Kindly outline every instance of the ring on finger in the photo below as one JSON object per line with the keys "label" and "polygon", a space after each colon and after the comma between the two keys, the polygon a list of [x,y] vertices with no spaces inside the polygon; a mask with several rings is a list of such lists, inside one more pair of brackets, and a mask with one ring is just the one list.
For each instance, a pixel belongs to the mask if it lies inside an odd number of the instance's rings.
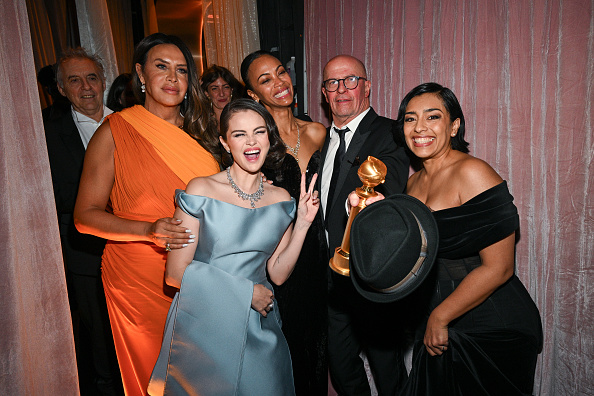
{"label": "ring on finger", "polygon": [[274,305],[274,303],[272,302],[266,307],[270,310],[272,310]]}
{"label": "ring on finger", "polygon": [[168,243],[166,243],[165,247],[165,251],[168,252],[172,251],[171,250],[170,244]]}

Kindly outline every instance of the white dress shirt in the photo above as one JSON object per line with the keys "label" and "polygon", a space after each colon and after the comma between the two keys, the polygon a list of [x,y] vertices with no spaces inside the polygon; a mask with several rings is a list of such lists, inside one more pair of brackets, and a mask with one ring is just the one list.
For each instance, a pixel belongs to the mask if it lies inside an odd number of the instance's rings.
{"label": "white dress shirt", "polygon": [[[321,195],[321,203],[325,215],[327,207],[327,201],[334,165],[334,160],[340,141],[338,134],[334,129],[335,125],[333,121],[330,129],[328,150],[327,151],[322,172]],[[350,131],[345,134],[345,154],[347,151],[350,143],[360,123],[367,113],[369,112],[370,108],[368,108],[340,129],[348,127]]]}
{"label": "white dress shirt", "polygon": [[78,112],[71,107],[72,116],[75,124],[79,132],[81,139],[86,150],[89,142],[91,138],[97,129],[101,124],[107,115],[108,115],[114,112],[104,105],[103,108],[103,115],[102,119],[98,122],[91,118]]}
{"label": "white dress shirt", "polygon": [[[327,214],[327,201],[334,165],[334,159],[340,143],[340,139],[337,132],[334,129],[335,127],[334,120],[330,128],[329,139],[330,139],[322,171],[321,196],[321,203],[325,217]],[[368,108],[340,129],[349,128],[349,132],[345,133],[345,153],[347,152],[351,141],[360,123],[371,108]],[[328,243],[328,231],[325,229],[325,235]]]}

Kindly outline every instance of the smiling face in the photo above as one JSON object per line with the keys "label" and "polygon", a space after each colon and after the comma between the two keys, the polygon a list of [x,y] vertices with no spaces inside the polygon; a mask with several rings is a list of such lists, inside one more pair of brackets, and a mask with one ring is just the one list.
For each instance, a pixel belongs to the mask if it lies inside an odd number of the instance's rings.
{"label": "smiling face", "polygon": [[[341,128],[355,118],[369,107],[370,81],[361,79],[355,89],[350,90],[345,87],[342,81],[339,84],[339,88],[333,92],[328,92],[322,86],[322,92],[330,106],[334,122],[337,127]],[[350,76],[357,76],[367,78],[366,72],[361,62],[355,58],[348,56],[338,56],[329,61],[324,69],[323,76],[323,80],[334,79],[343,79]]]}
{"label": "smiling face", "polygon": [[450,120],[450,115],[439,96],[432,93],[425,93],[411,99],[407,105],[404,117],[403,129],[406,142],[410,150],[418,157],[422,159],[434,158],[446,153],[451,149],[451,138],[456,135],[460,124],[460,119]]}
{"label": "smiling face", "polygon": [[146,94],[145,105],[147,108],[155,104],[170,107],[180,105],[183,100],[188,87],[188,68],[184,57],[180,49],[176,46],[172,44],[159,44],[149,50],[144,68],[137,62],[136,70],[140,79],[141,83],[146,85]]}
{"label": "smiling face", "polygon": [[218,109],[221,110],[230,102],[232,93],[232,89],[228,83],[221,77],[219,77],[212,83],[208,85],[206,92],[207,96],[211,99],[213,106]]}
{"label": "smiling face", "polygon": [[248,89],[248,93],[254,100],[259,101],[266,106],[271,107],[286,107],[291,105],[293,101],[293,88],[291,78],[279,60],[272,56],[268,55],[263,55],[254,60],[249,67],[248,74],[248,79],[252,89]]}
{"label": "smiling face", "polygon": [[228,128],[225,134],[225,140],[221,135],[220,140],[225,150],[229,151],[233,157],[234,163],[244,170],[250,173],[255,173],[259,172],[265,160],[270,148],[270,144],[268,136],[268,132],[264,118],[254,111],[250,110],[243,110],[235,113],[230,116],[228,124]]}
{"label": "smiling face", "polygon": [[63,80],[63,87],[58,86],[60,93],[68,98],[75,110],[97,121],[101,120],[103,116],[103,95],[105,87],[101,72],[94,62],[86,58],[73,58],[66,61],[61,65]]}

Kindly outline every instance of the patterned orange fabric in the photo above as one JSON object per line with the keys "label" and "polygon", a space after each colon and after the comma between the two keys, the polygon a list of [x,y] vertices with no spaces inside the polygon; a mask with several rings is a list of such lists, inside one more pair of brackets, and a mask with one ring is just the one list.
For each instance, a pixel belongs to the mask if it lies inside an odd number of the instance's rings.
{"label": "patterned orange fabric", "polygon": [[[173,216],[175,189],[184,189],[187,183],[194,177],[211,175],[219,171],[219,166],[212,156],[182,130],[152,114],[140,105],[109,116],[109,121],[115,145],[114,157],[115,179],[110,198],[114,214],[122,218],[152,222],[160,218]],[[151,373],[159,352],[167,313],[175,290],[165,284],[164,275],[166,255],[164,249],[147,242],[119,242],[109,241],[103,254],[102,276],[115,345],[126,395],[145,395]]]}

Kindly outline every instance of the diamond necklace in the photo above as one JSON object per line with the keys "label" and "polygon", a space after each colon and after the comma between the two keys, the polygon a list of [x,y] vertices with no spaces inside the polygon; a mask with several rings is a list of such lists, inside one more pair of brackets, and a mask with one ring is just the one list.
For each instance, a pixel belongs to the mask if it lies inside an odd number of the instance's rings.
{"label": "diamond necklace", "polygon": [[230,166],[226,170],[228,180],[231,186],[240,198],[244,200],[249,200],[252,208],[255,208],[255,202],[259,200],[263,196],[264,192],[264,188],[262,175],[260,173],[260,182],[257,191],[251,194],[248,194],[241,190],[234,181],[230,173]]}
{"label": "diamond necklace", "polygon": [[300,147],[300,131],[297,122],[295,122],[295,123],[297,130],[297,142],[295,148],[292,147],[283,141],[283,143],[287,149],[296,160],[298,164],[299,163],[298,154]]}

